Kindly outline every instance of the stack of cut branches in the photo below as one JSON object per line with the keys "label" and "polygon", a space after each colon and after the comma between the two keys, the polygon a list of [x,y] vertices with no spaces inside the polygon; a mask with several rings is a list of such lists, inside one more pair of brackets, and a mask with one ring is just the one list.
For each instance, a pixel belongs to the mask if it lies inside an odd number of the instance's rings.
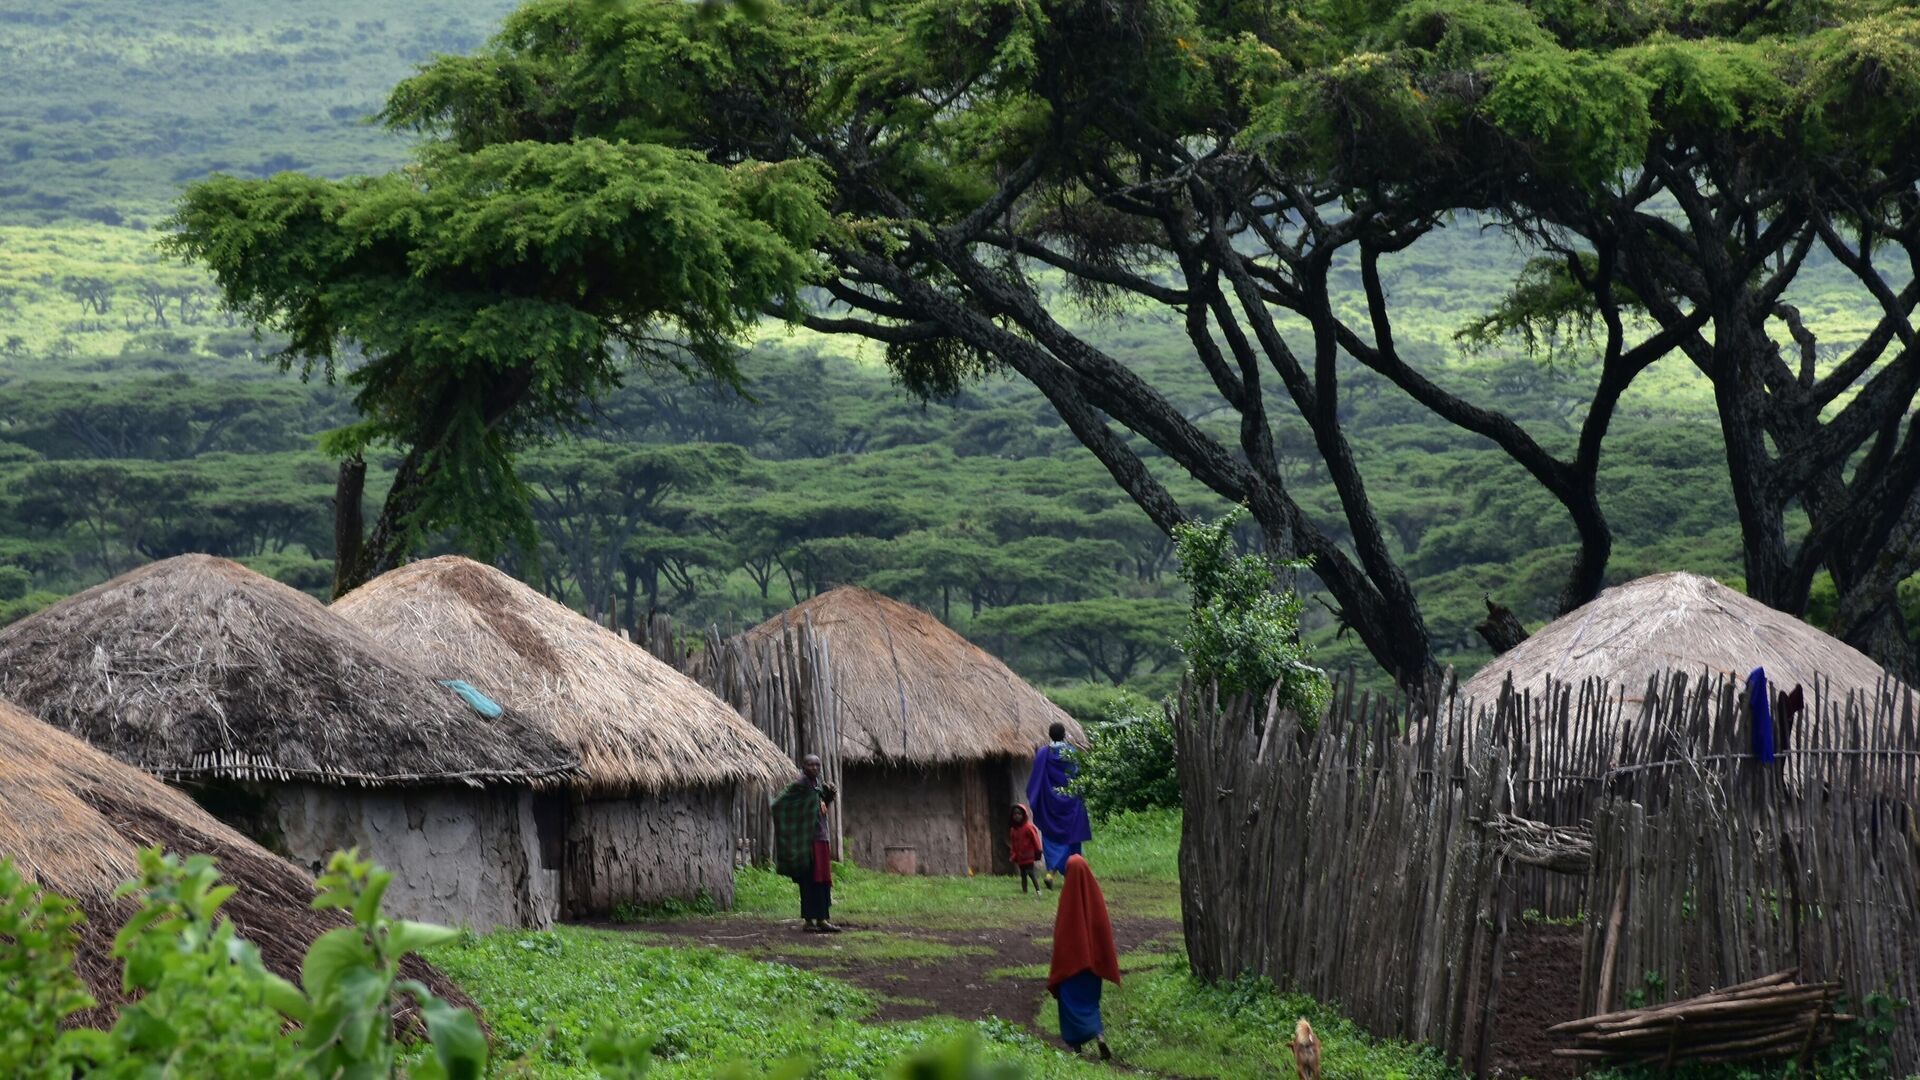
{"label": "stack of cut branches", "polygon": [[1804,1058],[1833,1039],[1835,1024],[1852,1019],[1832,1011],[1841,984],[1834,982],[1804,984],[1793,981],[1798,971],[1792,969],[1683,1001],[1598,1015],[1553,1026],[1548,1032],[1571,1038],[1575,1046],[1552,1051],[1558,1056],[1618,1064],[1673,1066],[1677,1062],[1715,1063],[1792,1056]]}
{"label": "stack of cut branches", "polygon": [[1509,814],[1502,814],[1490,820],[1475,820],[1512,861],[1542,867],[1554,872],[1584,874],[1591,867],[1593,846],[1590,828],[1586,826],[1555,826]]}

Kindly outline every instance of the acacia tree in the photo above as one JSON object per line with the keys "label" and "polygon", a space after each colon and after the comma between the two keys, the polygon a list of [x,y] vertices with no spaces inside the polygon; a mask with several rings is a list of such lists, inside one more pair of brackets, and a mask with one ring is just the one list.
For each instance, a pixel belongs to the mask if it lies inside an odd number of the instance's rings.
{"label": "acacia tree", "polygon": [[[333,181],[290,174],[259,181],[220,176],[189,187],[172,222],[171,249],[211,268],[230,308],[287,336],[280,364],[343,379],[353,390],[360,421],[333,434],[328,446],[344,460],[336,502],[337,594],[396,564],[426,537],[449,530],[482,555],[511,543],[531,552],[538,542],[513,457],[571,423],[634,368],[736,380],[734,339],[771,303],[791,298],[815,268],[808,250],[826,226],[817,169],[807,162],[722,166],[691,150],[582,137],[564,142],[430,146],[412,168],[379,178]],[[402,451],[388,496],[364,538],[359,518],[368,449],[383,443]]]}
{"label": "acacia tree", "polygon": [[[1437,670],[1418,600],[1376,517],[1340,415],[1342,355],[1353,355],[1453,422],[1499,444],[1569,508],[1584,542],[1562,604],[1580,603],[1598,587],[1611,541],[1594,492],[1599,446],[1620,390],[1666,342],[1618,342],[1574,460],[1556,459],[1506,416],[1449,394],[1398,354],[1377,262],[1438,225],[1436,213],[1358,200],[1340,178],[1269,154],[1269,119],[1309,132],[1328,116],[1286,113],[1308,74],[1348,65],[1390,18],[1351,19],[1344,4],[1191,6],[1166,0],[990,0],[821,3],[774,7],[755,18],[662,4],[586,7],[542,0],[517,12],[491,50],[437,63],[395,93],[390,115],[461,146],[641,134],[699,148],[719,162],[815,162],[833,178],[833,207],[848,227],[822,238],[833,270],[823,294],[843,310],[799,313],[814,330],[859,334],[883,342],[902,381],[925,394],[947,393],[982,371],[1010,368],[1039,388],[1072,431],[1163,531],[1185,520],[1184,510],[1146,464],[1161,455],[1231,502],[1248,504],[1270,548],[1305,554],[1377,661],[1403,683],[1420,684]],[[1237,439],[1213,438],[1128,365],[1062,324],[1047,305],[1038,270],[1063,275],[1072,294],[1110,310],[1161,307],[1179,318],[1225,409],[1239,416]],[[1314,520],[1291,496],[1275,446],[1276,409],[1303,420],[1341,500],[1339,520]],[[1360,259],[1368,282],[1365,310],[1356,316],[1334,302],[1330,276],[1338,259]]]}
{"label": "acacia tree", "polygon": [[[1481,333],[1604,324],[1611,368],[1624,321],[1640,313],[1658,329],[1640,357],[1680,353],[1712,382],[1742,536],[1747,588],[1758,600],[1804,614],[1814,573],[1827,568],[1838,588],[1837,633],[1896,670],[1914,670],[1909,635],[1894,600],[1896,583],[1920,570],[1920,442],[1909,419],[1920,377],[1911,324],[1920,254],[1920,159],[1907,136],[1920,105],[1920,18],[1905,3],[1810,3],[1771,5],[1406,5],[1365,60],[1308,73],[1271,127],[1275,150],[1378,204],[1415,212],[1471,208],[1497,216],[1544,253]],[[1868,325],[1821,328],[1794,304],[1794,288],[1816,274],[1839,280]],[[1307,116],[1368,117],[1309,126]],[[1796,543],[1795,512],[1807,525]]]}
{"label": "acacia tree", "polygon": [[[1677,351],[1709,374],[1721,410],[1754,595],[1794,610],[1815,567],[1833,570],[1846,612],[1873,607],[1863,583],[1910,574],[1911,473],[1920,457],[1899,432],[1913,390],[1906,317],[1914,297],[1879,279],[1871,256],[1906,242],[1913,150],[1902,136],[1917,107],[1914,17],[1892,0],[1717,6],[1672,0],[1613,6],[1508,0],[1257,4],[1168,0],[821,0],[742,11],[666,3],[586,5],[535,0],[479,55],[439,60],[395,91],[387,115],[465,156],[536,146],[669,144],[735,170],[801,164],[819,168],[838,227],[815,232],[828,307],[771,306],[818,329],[882,341],[901,381],[924,394],[946,394],[982,372],[1007,368],[1033,384],[1155,524],[1170,530],[1186,513],[1148,464],[1158,456],[1251,513],[1270,549],[1304,555],[1381,666],[1410,686],[1437,670],[1420,605],[1378,519],[1340,412],[1352,361],[1509,455],[1564,506],[1582,543],[1560,597],[1565,609],[1600,586],[1612,541],[1594,478],[1619,397],[1645,367]],[[1497,409],[1450,391],[1401,352],[1384,266],[1461,211],[1486,213],[1543,258],[1482,332],[1534,325],[1542,310],[1596,320],[1604,353],[1571,454],[1555,453]],[[1049,278],[1109,312],[1163,311],[1179,319],[1237,432],[1217,439],[1129,365],[1064,324],[1048,306]],[[1851,271],[1887,318],[1823,378],[1807,352],[1797,373],[1773,351],[1771,323],[1805,338],[1782,298],[1816,244]],[[1303,424],[1339,498],[1338,515],[1314,517],[1291,494],[1275,448],[1281,422]],[[1796,554],[1785,518],[1797,505],[1812,529]],[[1362,285],[1350,300],[1335,280],[1350,267]]]}

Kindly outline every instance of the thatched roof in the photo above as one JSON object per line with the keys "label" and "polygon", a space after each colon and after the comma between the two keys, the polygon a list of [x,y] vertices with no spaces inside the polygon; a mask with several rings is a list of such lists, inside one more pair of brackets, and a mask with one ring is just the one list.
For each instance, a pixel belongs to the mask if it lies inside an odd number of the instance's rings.
{"label": "thatched roof", "polygon": [[1504,681],[1511,675],[1516,690],[1540,694],[1549,680],[1559,686],[1577,686],[1592,678],[1623,691],[1628,700],[1639,700],[1653,676],[1671,673],[1744,679],[1754,667],[1765,667],[1770,683],[1785,690],[1802,683],[1811,694],[1818,678],[1836,697],[1855,691],[1873,695],[1887,677],[1886,671],[1862,653],[1806,623],[1702,576],[1678,572],[1645,577],[1606,590],[1592,601],[1545,626],[1462,684],[1460,698],[1488,705],[1498,698]]}
{"label": "thatched roof", "polygon": [[746,632],[748,641],[761,646],[778,641],[784,626],[809,624],[827,645],[834,693],[841,707],[841,750],[844,761],[927,765],[1002,756],[1029,756],[1045,739],[1053,721],[1065,723],[1070,741],[1083,742],[1085,735],[1076,721],[999,661],[924,611],[863,588],[848,586],[827,591]]}
{"label": "thatched roof", "polygon": [[298,591],[224,559],[192,554],[156,562],[72,597],[0,630],[0,694],[128,763],[170,779],[295,779],[344,784],[551,782],[573,771],[574,756],[550,736],[509,714],[485,720],[425,670]]}
{"label": "thatched roof", "polygon": [[455,555],[417,562],[381,576],[335,602],[332,609],[390,647],[413,656],[444,678],[464,680],[548,731],[580,755],[584,787],[606,794],[744,783],[765,788],[788,780],[795,767],[773,742],[712,694],[640,647],[496,569]]}
{"label": "thatched roof", "polygon": [[[109,955],[113,938],[135,905],[112,897],[116,886],[137,874],[139,850],[157,844],[179,855],[213,855],[224,880],[239,889],[222,909],[243,937],[257,944],[269,969],[297,981],[304,951],[316,936],[348,921],[342,913],[312,911],[313,881],[303,870],[261,848],[210,816],[184,794],[37,720],[7,702],[0,702],[0,857],[10,858],[24,875],[78,903],[86,915],[76,967],[101,1005],[80,1020],[99,1025],[125,997],[120,991],[119,964]],[[464,1003],[464,997],[435,970],[416,958],[405,964],[405,973]]]}

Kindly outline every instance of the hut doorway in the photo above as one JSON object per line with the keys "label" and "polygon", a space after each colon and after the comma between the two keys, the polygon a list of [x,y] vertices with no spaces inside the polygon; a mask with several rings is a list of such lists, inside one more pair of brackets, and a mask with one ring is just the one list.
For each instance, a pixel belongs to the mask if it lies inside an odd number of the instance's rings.
{"label": "hut doorway", "polygon": [[1011,805],[1006,793],[1010,791],[1012,770],[1008,758],[991,758],[965,770],[963,786],[965,833],[970,871],[977,874],[1008,872],[1010,865],[1005,834],[1011,826]]}
{"label": "hut doorway", "polygon": [[532,809],[539,852],[540,869],[544,871],[557,871],[562,870],[566,855],[565,847],[569,797],[565,790],[543,790],[535,794]]}

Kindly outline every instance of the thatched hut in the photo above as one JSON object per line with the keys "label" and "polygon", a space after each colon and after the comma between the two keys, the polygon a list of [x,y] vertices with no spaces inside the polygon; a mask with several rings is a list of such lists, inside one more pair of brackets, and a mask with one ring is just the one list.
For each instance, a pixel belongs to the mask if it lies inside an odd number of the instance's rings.
{"label": "thatched hut", "polygon": [[713,695],[642,648],[492,567],[451,555],[415,563],[387,573],[335,602],[332,609],[390,647],[414,656],[442,677],[466,680],[539,726],[579,754],[581,771],[564,802],[547,811],[565,815],[561,886],[563,912],[573,916],[605,914],[617,906],[706,896],[730,906],[734,858],[733,801],[741,787],[760,793],[787,780],[795,767],[774,744]]}
{"label": "thatched hut", "polygon": [[404,917],[484,927],[546,924],[554,914],[555,873],[542,867],[532,793],[572,775],[577,760],[564,746],[509,712],[486,718],[421,668],[304,594],[226,560],[196,555],[157,561],[0,629],[0,694],[127,763],[188,787],[214,814],[311,870],[336,849],[354,846],[395,872],[388,908]]}
{"label": "thatched hut", "polygon": [[[110,956],[113,938],[135,906],[131,899],[114,899],[115,887],[138,874],[138,851],[157,844],[178,855],[211,855],[226,882],[238,889],[222,910],[243,937],[257,945],[268,968],[296,982],[305,950],[319,934],[348,922],[343,912],[312,910],[313,880],[306,872],[256,845],[211,816],[182,793],[5,703],[0,702],[0,858],[8,858],[29,879],[76,902],[85,913],[76,967],[99,1005],[79,1018],[83,1023],[104,1024],[123,1001],[119,963]],[[464,996],[433,968],[414,957],[403,964],[403,976],[425,981],[438,995],[465,1004]]]}
{"label": "thatched hut", "polygon": [[1673,674],[1745,679],[1754,667],[1765,667],[1770,685],[1783,690],[1802,684],[1811,695],[1818,684],[1824,697],[1839,699],[1852,692],[1870,696],[1898,688],[1884,669],[1860,652],[1804,622],[1701,575],[1677,572],[1647,576],[1606,590],[1589,603],[1553,621],[1479,671],[1460,687],[1460,699],[1491,706],[1510,677],[1516,691],[1540,695],[1548,686],[1577,687],[1590,680],[1618,689],[1628,702],[1639,703],[1652,679]]}
{"label": "thatched hut", "polygon": [[1023,800],[1033,755],[1055,720],[1066,725],[1070,741],[1083,742],[1084,734],[1072,718],[992,656],[922,610],[857,586],[827,591],[745,633],[748,642],[772,646],[789,626],[807,625],[826,646],[838,716],[847,858],[862,866],[903,868],[907,851],[917,872],[936,874],[1007,872],[1005,845],[1012,803]]}

